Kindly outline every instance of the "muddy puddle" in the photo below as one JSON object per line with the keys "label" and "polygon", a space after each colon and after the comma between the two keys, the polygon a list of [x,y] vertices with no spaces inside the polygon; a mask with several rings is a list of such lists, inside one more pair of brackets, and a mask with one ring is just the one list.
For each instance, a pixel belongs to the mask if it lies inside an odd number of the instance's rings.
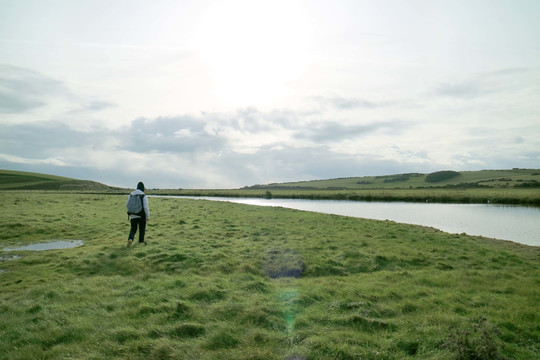
{"label": "muddy puddle", "polygon": [[[15,255],[8,255],[0,254],[0,263],[7,261],[13,260],[17,260],[17,259],[21,258],[21,256]],[[0,269],[0,275],[6,272],[6,270],[2,269]]]}
{"label": "muddy puddle", "polygon": [[18,247],[11,247],[0,249],[3,251],[41,251],[59,249],[73,248],[76,247],[81,246],[84,244],[83,240],[61,240],[57,241],[31,244]]}

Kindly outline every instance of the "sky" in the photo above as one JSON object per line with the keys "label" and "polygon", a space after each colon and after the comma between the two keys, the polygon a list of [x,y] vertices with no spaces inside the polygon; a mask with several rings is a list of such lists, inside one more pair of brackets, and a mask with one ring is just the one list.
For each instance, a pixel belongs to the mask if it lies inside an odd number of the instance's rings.
{"label": "sky", "polygon": [[0,0],[0,168],[54,174],[133,188],[142,180],[148,188],[231,188],[292,181],[449,170],[540,168],[540,1],[532,0],[192,0]]}

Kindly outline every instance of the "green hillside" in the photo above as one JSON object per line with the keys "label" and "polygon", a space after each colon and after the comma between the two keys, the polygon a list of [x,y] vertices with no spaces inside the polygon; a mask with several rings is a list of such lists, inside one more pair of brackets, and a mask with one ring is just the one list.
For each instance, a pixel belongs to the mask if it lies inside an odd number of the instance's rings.
{"label": "green hillside", "polygon": [[442,171],[430,174],[412,173],[378,176],[356,177],[294,182],[250,186],[244,189],[286,189],[309,190],[362,190],[377,189],[444,188],[479,188],[483,187],[492,188],[540,188],[540,169],[513,169],[511,170],[492,170],[470,171]]}
{"label": "green hillside", "polygon": [[0,170],[0,190],[101,190],[112,189],[112,187],[97,182],[86,180],[80,180],[71,178],[52,175],[37,173],[17,171],[7,170]]}

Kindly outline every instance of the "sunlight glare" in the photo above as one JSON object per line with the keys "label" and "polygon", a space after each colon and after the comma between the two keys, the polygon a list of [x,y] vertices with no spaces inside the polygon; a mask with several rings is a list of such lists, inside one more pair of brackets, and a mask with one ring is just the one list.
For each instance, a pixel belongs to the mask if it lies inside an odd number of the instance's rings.
{"label": "sunlight glare", "polygon": [[287,82],[295,79],[309,60],[307,53],[310,41],[309,21],[301,6],[301,2],[291,1],[253,2],[255,1],[238,0],[218,3],[206,13],[196,28],[193,45],[199,52],[203,62],[210,67],[215,90],[224,105],[247,106],[254,103],[261,104],[274,102],[286,96],[291,90],[287,88]]}

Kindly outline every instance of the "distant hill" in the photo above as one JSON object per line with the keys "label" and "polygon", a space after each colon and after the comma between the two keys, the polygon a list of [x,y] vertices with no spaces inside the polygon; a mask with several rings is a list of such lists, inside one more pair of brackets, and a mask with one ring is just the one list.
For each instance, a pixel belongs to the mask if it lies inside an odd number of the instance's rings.
{"label": "distant hill", "polygon": [[540,169],[513,169],[507,170],[455,171],[441,171],[429,174],[415,173],[410,173],[380,176],[353,177],[322,180],[303,181],[249,186],[243,189],[255,189],[270,190],[274,189],[311,190],[357,190],[380,189],[461,188],[540,188]]}
{"label": "distant hill", "polygon": [[107,190],[114,189],[116,188],[96,182],[87,180],[80,180],[66,177],[37,173],[6,170],[0,170],[0,190]]}

